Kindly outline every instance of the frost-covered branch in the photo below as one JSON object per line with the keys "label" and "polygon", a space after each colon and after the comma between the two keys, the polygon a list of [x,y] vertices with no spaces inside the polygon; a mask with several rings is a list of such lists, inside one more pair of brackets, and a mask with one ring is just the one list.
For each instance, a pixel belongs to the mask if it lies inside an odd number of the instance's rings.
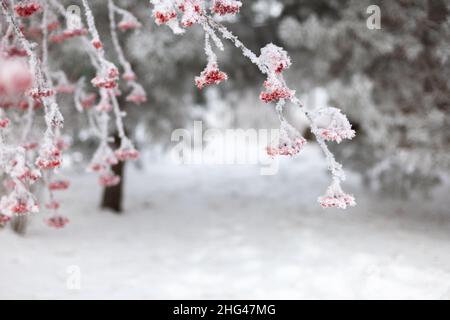
{"label": "frost-covered branch", "polygon": [[344,139],[352,139],[355,133],[345,115],[335,108],[328,108],[317,110],[307,110],[296,96],[295,90],[290,89],[284,79],[282,72],[290,67],[291,63],[290,58],[285,50],[273,44],[269,44],[262,48],[259,56],[246,47],[238,38],[224,26],[215,20],[209,13],[223,16],[237,14],[242,6],[241,1],[229,0],[215,0],[211,1],[199,0],[149,0],[154,5],[153,14],[156,24],[169,26],[175,34],[182,34],[186,28],[196,24],[200,25],[205,33],[205,51],[208,59],[208,63],[204,71],[195,80],[197,87],[201,89],[209,85],[217,84],[228,79],[227,75],[218,68],[217,59],[211,47],[210,39],[212,39],[218,49],[223,51],[223,45],[218,35],[227,40],[231,41],[267,78],[263,85],[265,89],[260,95],[260,99],[266,103],[276,102],[275,110],[281,123],[279,140],[266,149],[270,156],[287,155],[291,156],[300,152],[306,141],[294,127],[287,122],[283,115],[284,106],[289,102],[298,107],[305,115],[309,121],[311,130],[326,158],[329,170],[332,176],[332,182],[325,196],[318,198],[322,207],[335,207],[344,208],[355,205],[354,197],[343,192],[340,185],[341,181],[345,180],[345,175],[341,164],[337,162],[327,145],[325,141],[334,141],[339,143]]}
{"label": "frost-covered branch", "polygon": [[[0,199],[0,225],[14,217],[36,212],[41,207],[53,213],[45,222],[52,227],[61,228],[69,221],[58,213],[60,204],[56,199],[55,191],[68,189],[69,182],[65,180],[55,180],[54,170],[62,165],[62,152],[68,147],[68,143],[61,134],[63,119],[57,103],[57,94],[73,94],[76,109],[81,112],[87,111],[87,122],[101,142],[88,168],[100,174],[99,181],[101,185],[112,186],[120,182],[120,177],[114,175],[110,166],[122,161],[135,159],[140,155],[126,135],[122,120],[125,114],[120,108],[118,100],[119,70],[113,63],[108,60],[96,27],[94,17],[88,1],[82,0],[88,28],[83,27],[83,21],[80,16],[68,10],[57,0],[28,0],[19,2],[0,0],[2,17],[0,27],[0,173],[6,177],[4,184],[9,193]],[[51,60],[49,56],[49,44],[56,45],[60,44],[78,37],[85,45],[86,52],[97,74],[89,83],[98,90],[98,95],[86,89],[83,77],[75,84],[71,84],[63,70],[52,70]],[[135,81],[136,77],[121,48],[116,29],[126,31],[140,27],[140,23],[131,13],[114,5],[112,1],[104,9],[111,8],[111,36],[121,64],[125,71],[123,77],[131,91],[125,100],[138,104],[146,101],[145,90]],[[31,141],[32,131],[39,131],[33,125],[35,116],[42,107],[46,128],[40,143]],[[45,206],[39,206],[37,199],[31,191],[30,185],[39,180],[47,192],[48,198]],[[121,140],[121,146],[113,151],[109,145],[112,141],[109,128],[110,112],[114,113],[116,129]],[[61,30],[57,15],[63,16],[66,22],[65,28]],[[120,15],[122,19],[117,26],[113,15]],[[18,137],[13,136],[19,131]]]}
{"label": "frost-covered branch", "polygon": [[[2,39],[1,53],[2,65],[2,72],[4,72],[2,87],[6,85],[10,88],[2,93],[2,98],[15,100],[25,98],[19,103],[19,107],[27,112],[24,118],[21,139],[15,142],[11,141],[8,145],[3,138],[0,148],[0,172],[6,173],[9,177],[6,184],[10,193],[0,199],[1,220],[8,219],[15,215],[24,215],[38,211],[37,200],[30,191],[30,186],[44,175],[50,174],[51,169],[58,168],[61,164],[61,150],[58,146],[59,131],[63,124],[63,119],[55,98],[55,92],[49,72],[48,63],[47,33],[48,29],[46,1],[42,8],[41,4],[30,1],[23,1],[16,4],[11,1],[8,5],[5,0],[1,0],[0,4],[2,13],[8,25],[6,34]],[[40,60],[37,53],[37,44],[27,40],[20,26],[19,17],[26,18],[43,9],[42,30],[43,28],[42,56]],[[45,112],[44,119],[47,127],[34,165],[29,160],[28,151],[37,147],[37,143],[29,142],[28,140],[33,120],[33,109],[37,106],[42,106]],[[28,70],[22,66],[22,58],[26,58],[28,62]],[[6,129],[5,122],[0,127],[1,132]],[[15,77],[13,81],[8,81],[10,77]]]}

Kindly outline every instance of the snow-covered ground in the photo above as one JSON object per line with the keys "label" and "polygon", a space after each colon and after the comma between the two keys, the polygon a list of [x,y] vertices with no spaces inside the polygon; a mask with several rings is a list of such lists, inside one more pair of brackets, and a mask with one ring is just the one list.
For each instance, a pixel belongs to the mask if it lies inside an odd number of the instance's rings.
{"label": "snow-covered ground", "polygon": [[[260,176],[259,167],[231,166],[179,166],[156,164],[141,172],[131,168],[126,179],[126,213],[118,215],[96,209],[101,193],[94,176],[72,173],[72,191],[62,194],[64,210],[71,220],[71,224],[63,230],[53,230],[43,225],[41,213],[35,216],[25,237],[19,237],[8,229],[0,230],[0,298],[66,298],[70,299],[91,298],[225,299],[372,298],[450,298],[450,246],[449,183],[437,189],[433,199],[418,198],[406,201],[381,198],[363,190],[356,176],[351,175],[344,188],[357,196],[358,206],[346,211],[320,209],[315,200],[327,187],[328,177],[317,149],[309,146],[302,157],[284,162],[276,176]],[[70,266],[79,266],[81,273],[81,288],[73,291],[67,288]]]}

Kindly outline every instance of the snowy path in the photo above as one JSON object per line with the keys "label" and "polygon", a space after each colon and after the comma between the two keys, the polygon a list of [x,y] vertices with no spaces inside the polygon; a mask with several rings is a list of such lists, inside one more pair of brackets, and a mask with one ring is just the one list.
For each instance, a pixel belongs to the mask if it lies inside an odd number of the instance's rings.
{"label": "snowy path", "polygon": [[[381,201],[374,195],[364,195],[353,176],[345,188],[356,195],[360,206],[344,213],[337,210],[321,210],[314,200],[326,189],[327,179],[322,161],[317,161],[316,150],[310,147],[304,157],[285,163],[277,176],[260,176],[257,167],[178,167],[157,165],[144,174],[132,170],[127,178],[126,213],[122,216],[95,210],[100,194],[93,176],[82,175],[73,179],[73,192],[66,195],[63,204],[72,222],[66,229],[59,231],[50,230],[41,223],[42,216],[35,217],[26,238],[17,237],[9,229],[0,231],[0,298],[188,298],[192,299],[225,298],[433,298],[450,299],[450,215],[444,215],[450,203],[445,197],[449,186],[440,188],[436,199],[427,201],[420,199],[409,203],[390,200]],[[81,267],[81,290],[75,291],[66,289],[67,269],[71,264]]]}

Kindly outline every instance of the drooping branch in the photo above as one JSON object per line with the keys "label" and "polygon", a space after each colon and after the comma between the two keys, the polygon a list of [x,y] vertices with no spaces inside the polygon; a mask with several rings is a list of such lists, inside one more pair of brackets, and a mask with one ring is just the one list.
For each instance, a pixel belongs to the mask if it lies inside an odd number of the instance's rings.
{"label": "drooping branch", "polygon": [[[280,130],[280,139],[275,145],[267,148],[268,154],[272,156],[281,155],[293,155],[300,152],[306,141],[294,127],[288,123],[283,114],[283,109],[288,101],[300,109],[308,119],[311,130],[324,154],[332,177],[332,182],[325,196],[318,199],[322,207],[335,207],[344,208],[355,205],[354,197],[343,192],[340,185],[341,181],[345,180],[345,174],[340,163],[338,163],[328,147],[325,141],[335,141],[339,143],[344,139],[352,139],[355,133],[345,115],[335,108],[327,108],[319,110],[307,110],[286,83],[283,76],[282,72],[290,67],[291,61],[286,51],[273,44],[269,44],[262,48],[259,56],[253,52],[222,24],[216,21],[208,13],[206,6],[209,1],[199,0],[190,1],[184,0],[150,0],[154,6],[153,15],[158,25],[167,24],[175,34],[183,33],[184,29],[198,23],[205,31],[205,49],[208,59],[208,66],[195,81],[200,90],[207,85],[218,84],[228,78],[226,74],[219,70],[216,59],[211,47],[209,39],[211,38],[219,49],[223,51],[223,45],[217,34],[230,41],[268,78],[264,83],[265,90],[260,94],[260,98],[264,103],[276,102],[275,110],[281,123]],[[212,14],[224,16],[237,14],[243,3],[235,0],[214,0],[209,10]]]}
{"label": "drooping branch", "polygon": [[[100,140],[100,145],[89,166],[91,170],[100,173],[99,183],[104,186],[117,185],[119,178],[112,173],[111,166],[121,161],[136,159],[139,155],[125,133],[122,120],[125,114],[120,108],[117,98],[118,91],[119,72],[113,63],[108,60],[96,27],[94,17],[87,0],[82,2],[89,30],[84,29],[81,17],[67,10],[57,0],[23,1],[17,4],[12,1],[0,0],[1,12],[6,19],[0,21],[0,29],[2,36],[0,46],[0,67],[2,74],[0,86],[2,93],[0,98],[0,171],[9,177],[4,181],[10,194],[0,197],[0,225],[14,217],[36,212],[39,208],[37,199],[30,190],[30,185],[40,179],[48,197],[44,207],[54,213],[46,221],[51,227],[62,228],[69,220],[58,214],[59,204],[53,191],[68,189],[69,183],[65,180],[56,180],[53,170],[61,166],[62,160],[61,152],[67,148],[67,143],[61,136],[63,121],[56,99],[57,94],[74,94],[75,106],[80,112],[87,111],[87,117],[94,133]],[[84,80],[80,79],[76,84],[71,84],[63,70],[53,71],[49,57],[49,43],[59,44],[77,37],[85,44],[86,51],[97,74],[90,82],[99,91],[98,95],[85,91]],[[43,106],[46,128],[41,144],[29,142],[35,111]],[[144,90],[135,80],[135,76],[125,72],[124,77],[132,91],[126,100],[142,104],[146,99]],[[128,30],[139,27],[139,23],[131,13],[117,7],[112,3],[113,12],[123,16],[118,26],[119,30]],[[111,141],[109,126],[111,110],[115,117],[115,123],[121,139],[120,148],[113,151],[109,145]],[[127,64],[118,40],[115,21],[112,20],[113,29],[111,33],[122,63]],[[13,120],[21,120],[22,127],[14,125],[14,131],[20,131],[20,137],[10,142],[11,122],[7,115],[13,115]],[[58,21],[48,22],[55,12],[65,18],[67,24],[65,29],[60,30]],[[4,86],[5,79],[17,77],[18,89],[8,83]],[[18,117],[13,111],[12,105],[16,110],[25,111]],[[29,35],[39,40],[34,43],[27,39]],[[39,146],[37,157],[33,150]],[[32,26],[40,19],[39,27]],[[3,94],[4,87],[7,91],[8,96]],[[97,105],[97,97],[101,97]]]}

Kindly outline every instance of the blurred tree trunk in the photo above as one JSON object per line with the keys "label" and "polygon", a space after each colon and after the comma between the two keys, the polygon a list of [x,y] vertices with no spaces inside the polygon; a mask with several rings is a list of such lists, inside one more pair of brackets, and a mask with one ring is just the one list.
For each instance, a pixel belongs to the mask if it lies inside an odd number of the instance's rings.
{"label": "blurred tree trunk", "polygon": [[[115,186],[105,187],[103,193],[103,197],[101,207],[105,209],[109,209],[116,213],[122,213],[123,192],[124,176],[124,171],[125,163],[121,160],[116,166],[112,166],[112,170],[116,175],[120,177],[120,182]],[[117,149],[120,145],[120,138],[117,132],[114,136],[114,149]]]}
{"label": "blurred tree trunk", "polygon": [[13,231],[20,235],[25,235],[27,226],[27,216],[17,216],[12,219],[11,224]]}

